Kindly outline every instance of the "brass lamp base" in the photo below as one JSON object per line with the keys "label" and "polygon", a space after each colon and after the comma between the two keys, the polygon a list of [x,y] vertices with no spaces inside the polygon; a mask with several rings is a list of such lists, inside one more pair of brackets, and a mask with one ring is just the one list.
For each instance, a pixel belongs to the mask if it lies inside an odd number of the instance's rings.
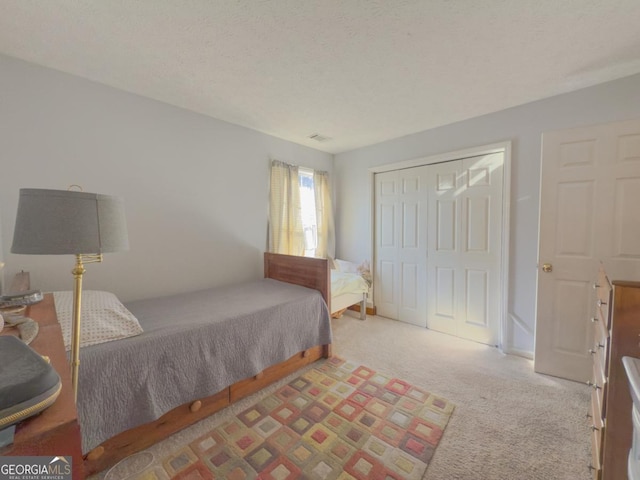
{"label": "brass lamp base", "polygon": [[71,378],[75,401],[77,404],[78,388],[78,380],[80,360],[79,358],[81,329],[82,282],[83,275],[85,272],[84,263],[97,263],[102,262],[102,254],[77,254],[75,266],[71,272],[74,276],[74,301],[72,323],[71,350]]}

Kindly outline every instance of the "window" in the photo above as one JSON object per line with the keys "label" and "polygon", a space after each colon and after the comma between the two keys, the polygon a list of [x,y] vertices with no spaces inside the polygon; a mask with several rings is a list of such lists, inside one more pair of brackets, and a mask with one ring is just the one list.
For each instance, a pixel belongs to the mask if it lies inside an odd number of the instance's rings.
{"label": "window", "polygon": [[301,168],[299,168],[299,178],[300,198],[302,221],[304,236],[304,256],[314,256],[317,245],[317,225],[314,180],[313,175],[313,170]]}
{"label": "window", "polygon": [[270,176],[269,231],[269,251],[283,254],[322,257],[333,256],[335,249],[335,233],[328,177],[328,173],[287,164],[276,160],[272,160]]}

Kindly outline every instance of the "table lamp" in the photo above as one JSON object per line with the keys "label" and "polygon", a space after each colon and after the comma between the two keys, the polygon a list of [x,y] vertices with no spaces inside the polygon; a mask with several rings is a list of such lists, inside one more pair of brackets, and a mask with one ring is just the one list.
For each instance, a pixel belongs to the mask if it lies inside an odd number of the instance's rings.
{"label": "table lamp", "polygon": [[20,189],[20,193],[13,242],[10,252],[20,254],[41,254],[45,255],[72,254],[76,256],[76,264],[72,271],[75,280],[73,297],[74,303],[72,322],[71,355],[71,375],[74,394],[77,402],[81,317],[82,277],[85,272],[84,263],[102,262],[102,253],[128,250],[128,240],[123,201],[117,197],[73,190]]}

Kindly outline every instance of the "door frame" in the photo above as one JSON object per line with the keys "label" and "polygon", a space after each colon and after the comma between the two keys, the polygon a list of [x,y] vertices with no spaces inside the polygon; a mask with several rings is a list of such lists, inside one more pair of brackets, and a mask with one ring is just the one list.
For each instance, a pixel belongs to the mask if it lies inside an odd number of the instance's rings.
{"label": "door frame", "polygon": [[[500,304],[498,342],[498,348],[505,353],[512,353],[510,346],[505,344],[509,330],[508,319],[509,285],[510,217],[511,163],[512,141],[506,141],[453,151],[386,164],[368,168],[371,198],[370,221],[370,232],[372,259],[371,266],[375,279],[375,268],[376,264],[375,251],[375,174],[416,167],[495,153],[504,153],[503,176],[502,229],[501,270],[500,274],[501,284],[499,289],[501,297]],[[374,297],[372,293],[371,297],[372,301]]]}

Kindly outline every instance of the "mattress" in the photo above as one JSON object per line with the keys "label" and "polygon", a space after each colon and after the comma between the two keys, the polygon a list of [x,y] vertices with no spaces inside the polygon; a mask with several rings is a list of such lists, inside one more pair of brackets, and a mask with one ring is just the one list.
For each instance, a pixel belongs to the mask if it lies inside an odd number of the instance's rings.
{"label": "mattress", "polygon": [[320,293],[315,290],[270,279],[264,279],[237,285],[127,303],[127,307],[138,319],[144,330],[142,335],[83,348],[81,354],[78,407],[84,452],[89,451],[107,439],[121,432],[156,419],[168,411],[187,402],[214,394],[234,383],[257,374],[266,368],[314,346],[331,344],[331,327],[328,309]]}

